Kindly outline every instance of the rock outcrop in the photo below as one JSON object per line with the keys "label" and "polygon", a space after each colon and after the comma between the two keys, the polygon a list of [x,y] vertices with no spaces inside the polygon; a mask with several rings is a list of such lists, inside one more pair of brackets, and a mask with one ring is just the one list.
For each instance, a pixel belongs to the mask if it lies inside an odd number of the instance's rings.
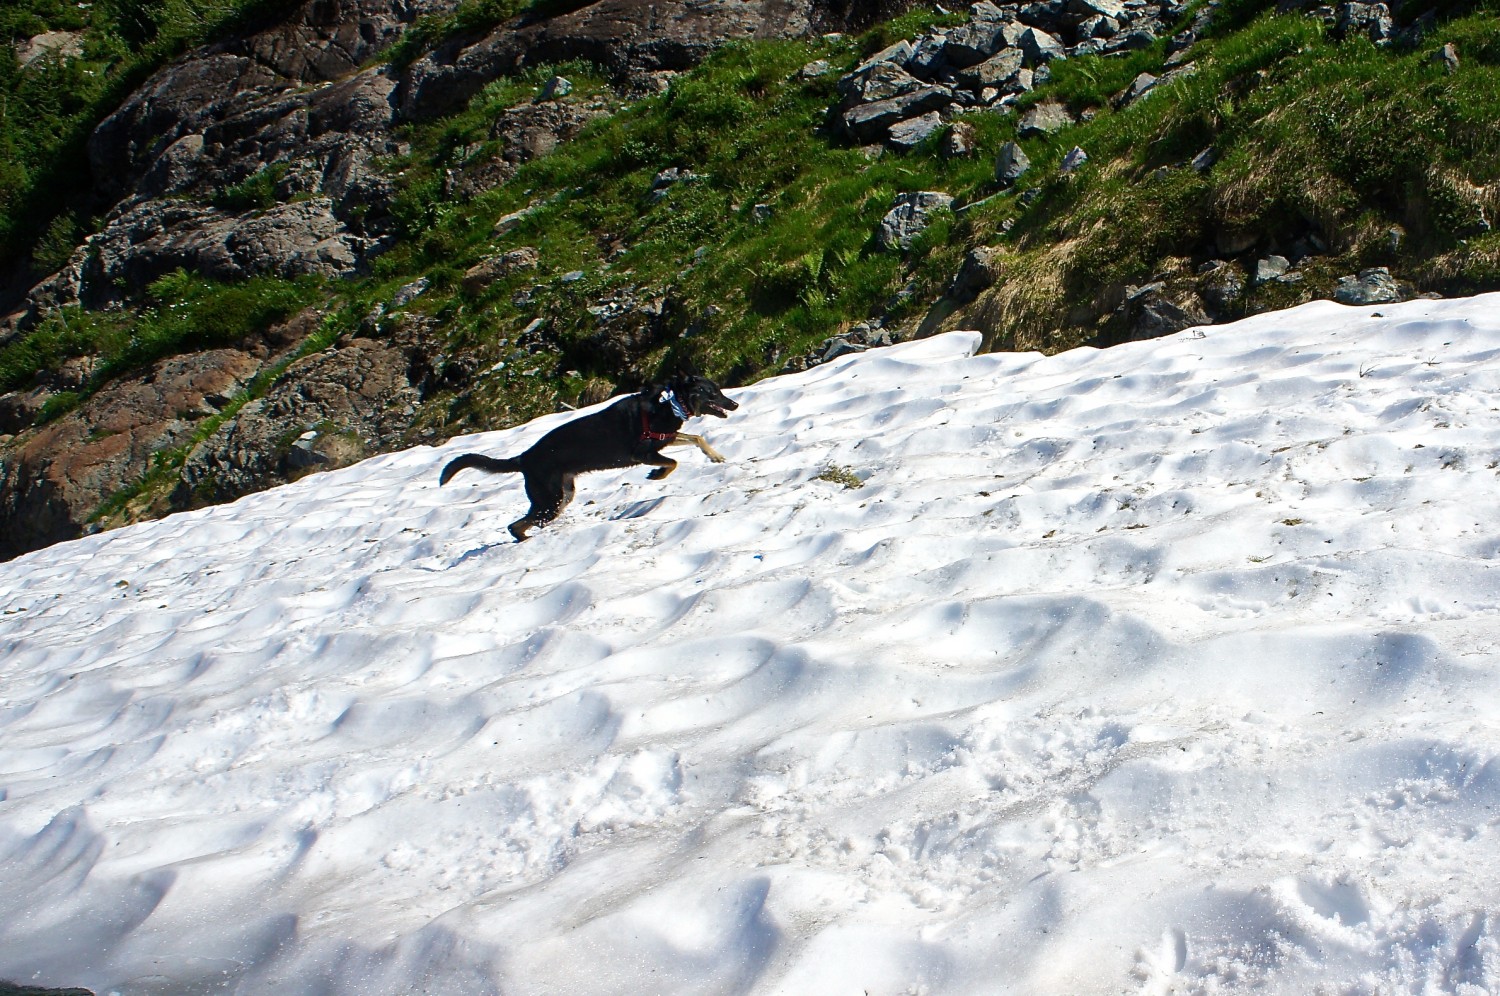
{"label": "rock outcrop", "polygon": [[259,374],[283,356],[316,327],[316,316],[308,314],[269,331],[266,335],[234,348],[214,349],[166,359],[133,376],[116,379],[74,411],[55,420],[0,454],[0,560],[55,542],[78,536],[105,502],[140,478],[157,454],[188,444],[202,420],[217,414]]}

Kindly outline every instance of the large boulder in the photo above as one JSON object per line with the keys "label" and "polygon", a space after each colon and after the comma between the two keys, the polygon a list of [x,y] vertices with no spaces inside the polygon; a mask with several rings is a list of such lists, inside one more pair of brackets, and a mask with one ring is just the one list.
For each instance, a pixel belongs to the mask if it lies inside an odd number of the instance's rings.
{"label": "large boulder", "polygon": [[334,215],[330,199],[316,198],[238,214],[181,201],[144,200],[108,223],[103,233],[90,241],[90,251],[81,258],[77,275],[78,297],[85,303],[98,308],[118,301],[127,290],[136,290],[177,269],[224,281],[237,281],[257,276],[292,278],[305,275],[340,277],[353,273],[368,241],[354,234]]}

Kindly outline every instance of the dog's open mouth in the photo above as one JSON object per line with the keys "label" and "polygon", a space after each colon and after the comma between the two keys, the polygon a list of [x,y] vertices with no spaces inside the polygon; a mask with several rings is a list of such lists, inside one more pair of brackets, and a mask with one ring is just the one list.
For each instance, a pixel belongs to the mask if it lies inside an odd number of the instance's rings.
{"label": "dog's open mouth", "polygon": [[723,406],[716,401],[703,400],[704,414],[710,414],[722,418],[727,417],[728,412],[738,408],[737,404],[726,399]]}

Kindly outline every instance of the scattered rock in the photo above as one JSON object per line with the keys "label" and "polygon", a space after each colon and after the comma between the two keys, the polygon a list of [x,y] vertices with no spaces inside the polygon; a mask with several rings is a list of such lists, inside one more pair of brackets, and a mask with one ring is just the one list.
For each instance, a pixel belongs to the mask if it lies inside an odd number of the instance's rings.
{"label": "scattered rock", "polygon": [[1214,316],[1222,317],[1233,313],[1245,291],[1246,281],[1244,271],[1236,264],[1221,260],[1212,260],[1199,269],[1198,293]]}
{"label": "scattered rock", "polygon": [[844,112],[842,122],[847,132],[856,139],[863,142],[877,141],[885,137],[892,125],[929,112],[941,110],[954,102],[953,91],[946,86],[932,85],[896,97],[857,105]]}
{"label": "scattered rock", "polygon": [[957,72],[954,77],[960,85],[972,91],[979,91],[985,88],[994,88],[1003,92],[1020,92],[1019,74],[1026,63],[1021,49],[1007,48],[986,60]]}
{"label": "scattered rock", "polygon": [[1024,55],[1027,66],[1036,66],[1057,59],[1066,57],[1065,46],[1056,38],[1041,29],[1033,27],[1023,31],[1017,45]]}
{"label": "scattered rock", "polygon": [[555,74],[547,82],[539,95],[539,100],[559,100],[573,93],[573,84],[566,78]]}
{"label": "scattered rock", "polygon": [[462,281],[463,291],[476,297],[496,282],[516,272],[535,268],[539,261],[537,251],[531,247],[521,247],[484,260],[467,270]]}
{"label": "scattered rock", "polygon": [[1386,267],[1363,269],[1357,276],[1349,275],[1339,278],[1334,293],[1334,298],[1337,302],[1348,305],[1366,305],[1388,303],[1402,300],[1406,297]]}
{"label": "scattered rock", "polygon": [[953,201],[951,196],[940,192],[923,191],[897,194],[892,207],[882,220],[877,235],[877,243],[884,249],[907,249],[929,225],[934,212],[951,208]]}
{"label": "scattered rock", "polygon": [[890,127],[887,141],[890,146],[901,151],[909,151],[942,129],[945,125],[941,116],[936,110],[918,117],[896,123]]}
{"label": "scattered rock", "polygon": [[978,247],[969,250],[948,289],[948,296],[960,303],[966,303],[973,300],[982,292],[995,284],[1001,274],[1001,250],[995,247]]}
{"label": "scattered rock", "polygon": [[1147,94],[1158,84],[1158,78],[1151,74],[1143,72],[1137,76],[1130,86],[1113,97],[1112,103],[1115,108],[1122,109],[1128,106]]}
{"label": "scattered rock", "polygon": [[974,151],[974,139],[973,128],[967,122],[960,121],[953,123],[943,140],[940,153],[946,158],[957,158],[971,155]]}
{"label": "scattered rock", "polygon": [[16,45],[15,50],[17,61],[23,67],[44,56],[50,55],[60,61],[81,56],[83,49],[81,32],[55,31],[40,34]]}
{"label": "scattered rock", "polygon": [[424,276],[399,288],[389,304],[392,310],[405,307],[422,295],[430,285],[430,280]]}
{"label": "scattered rock", "polygon": [[1060,173],[1065,175],[1074,172],[1087,162],[1089,155],[1080,147],[1074,146],[1065,156],[1060,166]]}
{"label": "scattered rock", "polygon": [[1054,133],[1075,123],[1075,119],[1060,102],[1052,101],[1043,101],[1028,109],[1021,117],[1018,123],[1017,133],[1021,139]]}
{"label": "scattered rock", "polygon": [[1429,63],[1442,66],[1447,74],[1451,75],[1459,70],[1460,60],[1456,46],[1450,42],[1431,54],[1428,59]]}
{"label": "scattered rock", "polygon": [[1290,261],[1281,255],[1271,255],[1256,261],[1253,277],[1253,283],[1258,286],[1284,277],[1291,269]]}
{"label": "scattered rock", "polygon": [[1111,341],[1116,342],[1145,340],[1172,334],[1194,326],[1208,324],[1211,320],[1193,288],[1182,285],[1171,287],[1163,283],[1153,283],[1142,287],[1128,289],[1125,300],[1116,311],[1112,321],[1113,328]]}
{"label": "scattered rock", "polygon": [[997,157],[995,173],[996,180],[1006,186],[1012,185],[1029,169],[1031,164],[1029,159],[1017,143],[1010,141],[1002,146]]}

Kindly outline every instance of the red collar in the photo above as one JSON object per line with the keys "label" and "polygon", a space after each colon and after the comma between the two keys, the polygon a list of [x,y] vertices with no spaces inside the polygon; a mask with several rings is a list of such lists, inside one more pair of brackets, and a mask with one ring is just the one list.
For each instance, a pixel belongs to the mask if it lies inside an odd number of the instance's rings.
{"label": "red collar", "polygon": [[676,433],[672,432],[663,433],[652,431],[649,425],[649,417],[647,409],[642,408],[642,430],[640,442],[655,441],[667,442],[675,439]]}

